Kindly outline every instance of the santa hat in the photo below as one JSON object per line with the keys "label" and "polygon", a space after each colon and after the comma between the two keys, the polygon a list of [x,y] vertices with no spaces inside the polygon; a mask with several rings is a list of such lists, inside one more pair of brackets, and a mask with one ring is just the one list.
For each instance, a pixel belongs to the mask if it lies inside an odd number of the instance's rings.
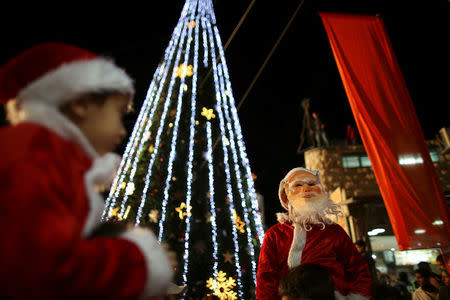
{"label": "santa hat", "polygon": [[59,107],[64,104],[82,94],[99,91],[114,91],[132,95],[134,92],[132,80],[125,72],[111,61],[86,50],[67,44],[54,42],[40,44],[29,49],[11,60],[7,64],[0,68],[0,103],[6,103],[9,99],[17,98],[24,103],[31,102],[37,102],[55,107]]}
{"label": "santa hat", "polygon": [[320,175],[318,170],[315,171],[311,170],[301,167],[297,167],[289,171],[286,175],[281,181],[279,185],[279,189],[278,194],[282,207],[288,210],[288,201],[289,203],[285,190],[285,184],[292,175],[300,171],[305,171],[313,175],[318,177],[318,178],[320,182]]}

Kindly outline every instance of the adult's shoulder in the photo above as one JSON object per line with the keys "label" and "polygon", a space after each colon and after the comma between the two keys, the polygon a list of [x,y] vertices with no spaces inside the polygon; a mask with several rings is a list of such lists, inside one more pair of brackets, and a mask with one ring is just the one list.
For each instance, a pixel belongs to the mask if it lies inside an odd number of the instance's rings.
{"label": "adult's shoulder", "polygon": [[284,223],[277,223],[269,228],[266,232],[266,236],[270,236],[284,234],[292,234],[293,230],[293,228],[290,224]]}
{"label": "adult's shoulder", "polygon": [[333,222],[334,223],[328,224],[326,226],[327,230],[336,234],[346,234],[345,230],[338,224]]}

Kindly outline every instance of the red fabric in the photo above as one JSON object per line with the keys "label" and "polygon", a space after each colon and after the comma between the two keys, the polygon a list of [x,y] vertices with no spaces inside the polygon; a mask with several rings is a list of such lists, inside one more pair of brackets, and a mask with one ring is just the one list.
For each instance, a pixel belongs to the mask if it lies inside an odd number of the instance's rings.
{"label": "red fabric", "polygon": [[[438,177],[433,166],[420,124],[392,48],[382,20],[374,16],[361,16],[326,13],[320,13],[322,18],[345,89],[364,145],[371,162],[400,250],[441,247],[449,244],[450,231],[449,220],[449,212]],[[432,225],[438,220],[444,224]],[[416,230],[425,230],[425,233],[417,233]]]}
{"label": "red fabric", "polygon": [[94,299],[129,299],[138,298],[143,291],[147,276],[145,259],[137,246],[127,240],[115,238],[82,238],[82,230],[87,217],[89,203],[85,191],[84,175],[91,165],[91,161],[78,147],[41,126],[29,124],[23,124],[13,127],[0,129],[0,140],[3,141],[0,151],[0,226],[3,230],[0,239],[0,288],[3,297],[15,299]]}
{"label": "red fabric", "polygon": [[46,73],[56,69],[65,63],[70,63],[76,61],[96,58],[97,56],[87,50],[63,43],[42,43],[31,48],[14,58],[10,60],[7,64],[0,68],[0,103],[5,103],[9,100],[16,97],[20,90]]}
{"label": "red fabric", "polygon": [[[370,289],[371,279],[369,269],[367,263],[354,246],[350,238],[338,224],[327,225],[323,231],[319,225],[313,225],[312,231],[308,231],[306,235],[306,243],[301,255],[301,264],[308,263],[322,266],[327,269],[334,281],[335,288],[341,295],[356,294],[370,297]],[[293,238],[293,232],[294,228],[291,225],[278,223],[270,228],[265,235],[259,258],[257,278],[256,298],[259,300],[272,300],[281,299],[278,293],[278,287],[280,279],[284,277],[288,271],[287,261]]]}

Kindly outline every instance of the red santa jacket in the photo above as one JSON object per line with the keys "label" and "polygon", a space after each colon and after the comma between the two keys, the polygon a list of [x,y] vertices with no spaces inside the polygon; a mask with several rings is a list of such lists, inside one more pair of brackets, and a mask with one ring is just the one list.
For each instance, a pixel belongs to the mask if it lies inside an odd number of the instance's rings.
{"label": "red santa jacket", "polygon": [[[342,228],[336,224],[329,224],[323,229],[318,225],[312,225],[312,229],[306,232],[306,241],[299,257],[301,264],[306,263],[321,265],[327,269],[333,279],[338,298],[363,299],[369,299],[371,279],[368,266],[363,257],[358,253],[351,240]],[[290,249],[293,239],[294,227],[285,223],[278,223],[270,228],[265,235],[259,258],[256,293],[259,300],[265,299],[270,300],[281,299],[278,294],[279,289],[278,287],[280,279],[284,277],[288,271],[288,258]]]}
{"label": "red santa jacket", "polygon": [[164,253],[151,232],[140,230],[129,232],[119,238],[85,238],[86,225],[94,226],[92,215],[99,216],[99,205],[90,185],[87,173],[93,168],[93,162],[79,146],[42,126],[33,124],[21,124],[17,126],[2,128],[0,132],[0,218],[0,226],[3,230],[0,239],[0,294],[9,299],[90,299],[96,297],[103,299],[131,299],[154,293],[162,294],[170,279],[171,271]]}

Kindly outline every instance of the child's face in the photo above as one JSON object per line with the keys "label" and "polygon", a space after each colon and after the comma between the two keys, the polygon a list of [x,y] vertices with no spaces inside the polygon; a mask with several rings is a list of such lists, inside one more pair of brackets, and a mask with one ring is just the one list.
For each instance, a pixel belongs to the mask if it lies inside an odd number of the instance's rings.
{"label": "child's face", "polygon": [[442,278],[443,283],[447,286],[450,286],[450,278],[448,274],[449,273],[447,273],[444,271],[441,272]]}
{"label": "child's face", "polygon": [[99,155],[103,155],[114,150],[121,142],[126,135],[126,131],[123,125],[122,120],[129,110],[129,97],[118,94],[112,94],[107,98],[103,104],[99,104],[92,101],[88,101],[85,108],[85,112],[83,117],[77,124]]}

